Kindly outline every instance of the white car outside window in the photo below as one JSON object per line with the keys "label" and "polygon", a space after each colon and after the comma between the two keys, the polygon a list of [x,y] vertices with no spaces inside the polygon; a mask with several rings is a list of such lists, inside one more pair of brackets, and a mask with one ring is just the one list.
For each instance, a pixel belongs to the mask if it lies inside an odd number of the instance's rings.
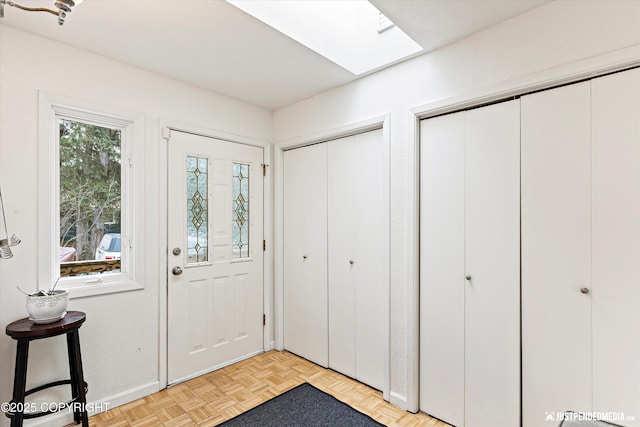
{"label": "white car outside window", "polygon": [[117,233],[109,233],[104,235],[96,251],[95,258],[97,260],[119,260],[121,255],[121,235]]}

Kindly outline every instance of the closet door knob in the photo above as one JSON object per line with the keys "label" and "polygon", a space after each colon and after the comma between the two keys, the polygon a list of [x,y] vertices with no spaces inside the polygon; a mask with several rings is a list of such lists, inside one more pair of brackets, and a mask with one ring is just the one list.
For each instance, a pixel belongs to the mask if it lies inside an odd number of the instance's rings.
{"label": "closet door knob", "polygon": [[353,265],[354,263],[354,261],[353,260],[349,260],[350,265]]}
{"label": "closet door knob", "polygon": [[591,291],[588,288],[584,287],[580,289],[580,292],[583,294],[587,294]]}
{"label": "closet door knob", "polygon": [[468,281],[472,280],[471,279],[471,276],[469,275],[468,275],[464,278]]}
{"label": "closet door knob", "polygon": [[307,255],[303,255],[303,259],[307,259]]}

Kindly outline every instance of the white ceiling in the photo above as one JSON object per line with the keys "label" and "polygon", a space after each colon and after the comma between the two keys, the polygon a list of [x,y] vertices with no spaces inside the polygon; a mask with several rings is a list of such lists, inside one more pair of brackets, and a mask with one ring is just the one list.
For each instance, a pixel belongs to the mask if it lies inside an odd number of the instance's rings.
{"label": "white ceiling", "polygon": [[[359,78],[330,61],[222,0],[86,0],[68,14],[65,25],[59,28],[55,16],[43,13],[30,13],[6,6],[2,24],[13,26],[83,49],[222,94],[274,110]],[[369,0],[428,52],[541,5],[550,0]],[[31,7],[53,7],[54,0],[17,0]]]}

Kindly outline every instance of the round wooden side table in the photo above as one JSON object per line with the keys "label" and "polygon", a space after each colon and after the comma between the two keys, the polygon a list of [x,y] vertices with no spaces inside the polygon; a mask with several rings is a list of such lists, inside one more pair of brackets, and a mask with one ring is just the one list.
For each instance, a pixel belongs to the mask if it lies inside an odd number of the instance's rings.
{"label": "round wooden side table", "polygon": [[[6,334],[17,341],[17,348],[12,400],[9,405],[9,410],[5,415],[11,419],[11,427],[22,426],[24,419],[36,418],[53,413],[65,408],[73,409],[75,424],[82,423],[83,427],[89,426],[86,408],[86,395],[88,387],[84,379],[78,330],[86,319],[85,313],[77,311],[69,311],[57,322],[46,324],[37,324],[27,318],[13,322],[6,327]],[[66,333],[70,379],[56,381],[26,391],[27,364],[30,341],[57,336]],[[31,406],[25,404],[25,397],[33,393],[49,388],[67,384],[71,385],[72,400],[64,405],[50,405],[55,407],[39,411],[24,411]]]}

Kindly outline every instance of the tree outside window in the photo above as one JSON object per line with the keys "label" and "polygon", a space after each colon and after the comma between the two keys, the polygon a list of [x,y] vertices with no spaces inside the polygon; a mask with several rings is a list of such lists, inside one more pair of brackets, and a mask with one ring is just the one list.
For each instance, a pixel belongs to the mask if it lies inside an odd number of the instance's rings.
{"label": "tree outside window", "polygon": [[[88,261],[96,259],[96,251],[105,234],[117,234],[119,240],[122,198],[121,148],[122,130],[111,128],[60,118],[58,122],[59,126],[59,154],[60,160],[59,177],[60,245],[62,254],[68,255],[75,250],[76,261]],[[75,261],[72,255],[71,260]]]}

